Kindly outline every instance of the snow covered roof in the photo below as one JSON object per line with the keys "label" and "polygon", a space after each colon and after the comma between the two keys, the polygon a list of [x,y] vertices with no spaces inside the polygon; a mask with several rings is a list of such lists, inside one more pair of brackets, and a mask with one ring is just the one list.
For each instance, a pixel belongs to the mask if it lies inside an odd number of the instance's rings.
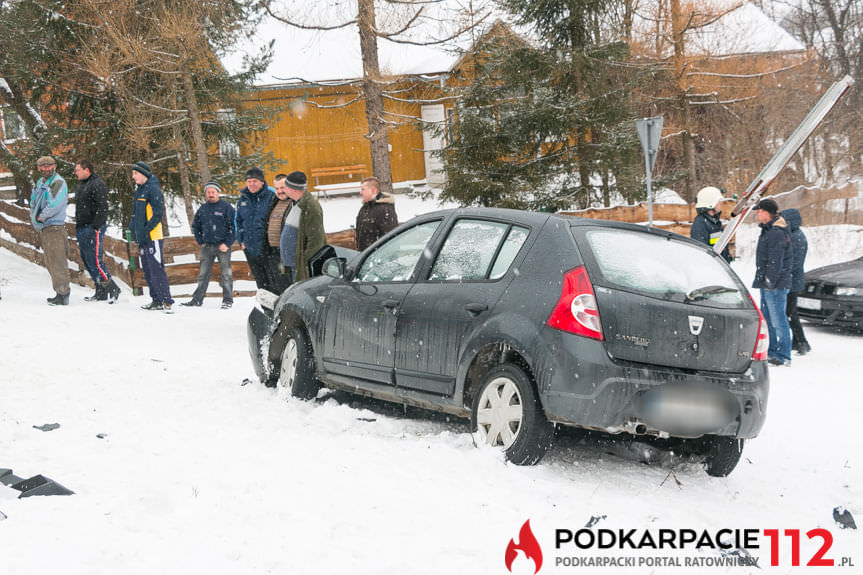
{"label": "snow covered roof", "polygon": [[[361,78],[363,73],[357,25],[325,31],[298,29],[266,15],[254,35],[238,45],[236,52],[222,58],[227,70],[238,71],[243,56],[274,40],[274,57],[268,69],[258,79],[259,86],[304,80],[317,82]],[[717,56],[736,54],[803,50],[804,46],[754,5],[745,3],[708,26],[691,32],[687,38],[688,47],[694,52]],[[383,74],[400,75],[426,75],[449,72],[466,49],[498,19],[506,18],[489,4],[489,0],[475,0],[471,3],[477,11],[489,15],[477,29],[442,44],[424,45],[397,43],[381,38],[378,43],[380,67]],[[409,37],[415,41],[445,38],[464,23],[465,0],[444,0],[438,4],[425,5],[429,15],[411,29]],[[354,3],[315,4],[311,14],[307,4],[296,0],[283,0],[275,4],[277,13],[292,15],[293,20],[309,24],[330,25],[347,21],[353,17]],[[391,30],[400,28],[399,17],[404,21],[406,10],[416,10],[416,6],[401,5],[402,13],[378,13],[378,29]],[[644,21],[638,27],[649,35],[650,26]]]}
{"label": "snow covered roof", "polygon": [[[363,74],[358,28],[355,24],[328,31],[298,29],[269,16],[265,16],[254,36],[239,44],[235,53],[223,58],[226,69],[237,71],[244,55],[274,39],[274,57],[268,69],[259,79],[258,84],[270,84],[301,80],[319,81],[360,78]],[[472,33],[464,33],[450,41],[431,45],[421,45],[393,42],[381,37],[378,42],[380,68],[382,73],[394,75],[416,75],[446,72],[452,68],[462,51],[472,44]],[[419,41],[447,38],[464,25],[464,9],[462,0],[445,0],[438,4],[427,4],[424,9],[427,15],[398,38]],[[294,15],[292,19],[299,22],[331,25],[351,20],[356,4],[335,3],[328,8],[315,4],[315,14],[304,14],[298,7],[304,5],[293,0],[282,0],[276,13]],[[381,30],[396,30],[401,28],[408,10],[415,11],[416,5],[401,5],[401,13],[377,13],[377,27]],[[474,1],[472,5],[481,7],[487,0]]]}
{"label": "snow covered roof", "polygon": [[715,22],[699,30],[694,30],[689,37],[690,48],[698,52],[715,56],[724,55],[792,51],[804,50],[805,46],[764,13],[761,9],[749,3],[744,3]]}

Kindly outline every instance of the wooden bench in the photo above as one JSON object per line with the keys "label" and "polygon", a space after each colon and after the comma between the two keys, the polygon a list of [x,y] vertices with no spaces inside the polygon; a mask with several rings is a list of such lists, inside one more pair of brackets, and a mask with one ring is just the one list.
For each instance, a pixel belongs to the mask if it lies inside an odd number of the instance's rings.
{"label": "wooden bench", "polygon": [[[369,173],[366,165],[362,164],[356,165],[349,165],[318,168],[311,169],[310,176],[314,178],[315,182],[315,188],[318,189],[320,177],[325,177],[340,176],[352,179],[355,174],[359,175],[360,181]],[[326,197],[326,190],[324,194]]]}

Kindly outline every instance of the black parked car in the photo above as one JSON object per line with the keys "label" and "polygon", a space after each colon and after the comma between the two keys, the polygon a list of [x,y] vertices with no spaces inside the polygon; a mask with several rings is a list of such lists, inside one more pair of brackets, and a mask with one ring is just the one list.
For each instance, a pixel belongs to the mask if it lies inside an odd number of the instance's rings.
{"label": "black parked car", "polygon": [[863,329],[863,256],[854,260],[815,269],[805,274],[806,281],[804,291],[799,294],[797,303],[799,314],[802,318],[825,325],[849,327],[859,330]]}
{"label": "black parked car", "polygon": [[330,258],[323,267],[324,275],[293,285],[264,309],[255,308],[249,318],[250,351],[259,377],[266,384],[287,386],[295,397],[314,398],[320,385],[471,418],[478,439],[503,449],[508,459],[517,464],[537,463],[552,443],[554,424],[679,440],[682,448],[705,458],[708,474],[725,476],[737,465],[745,438],[755,438],[764,423],[768,390],[766,325],[744,285],[723,259],[704,245],[672,233],[626,224],[500,209],[465,208],[431,213],[407,222],[352,259]]}

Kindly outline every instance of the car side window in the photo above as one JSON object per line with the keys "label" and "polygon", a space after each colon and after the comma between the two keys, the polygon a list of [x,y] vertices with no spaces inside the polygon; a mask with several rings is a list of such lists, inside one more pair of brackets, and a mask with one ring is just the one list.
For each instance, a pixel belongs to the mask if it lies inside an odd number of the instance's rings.
{"label": "car side window", "polygon": [[[493,269],[492,279],[496,279],[504,274],[509,267],[527,235],[527,229],[512,226],[508,223],[466,219],[462,219],[456,222],[440,250],[428,279],[432,281],[466,281],[486,279],[493,260],[497,257]],[[513,235],[512,230],[521,230]]]}
{"label": "car side window", "polygon": [[514,225],[510,230],[500,250],[490,274],[490,279],[498,279],[506,273],[528,236],[529,230]]}
{"label": "car side window", "polygon": [[396,282],[409,280],[430,239],[440,224],[439,219],[414,226],[404,231],[380,246],[371,253],[362,264],[352,281],[360,282]]}

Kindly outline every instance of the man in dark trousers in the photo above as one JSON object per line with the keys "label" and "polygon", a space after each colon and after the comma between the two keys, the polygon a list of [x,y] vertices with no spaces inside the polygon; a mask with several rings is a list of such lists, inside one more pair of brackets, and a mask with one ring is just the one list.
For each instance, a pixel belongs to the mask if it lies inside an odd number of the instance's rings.
{"label": "man in dark trousers", "polygon": [[761,229],[756,252],[756,274],[752,287],[761,289],[761,310],[767,322],[769,335],[768,364],[791,366],[791,333],[786,313],[787,297],[791,284],[793,258],[789,226],[784,219],[778,215],[778,204],[773,200],[768,198],[760,201],[756,207],[756,216]]}
{"label": "man in dark trousers", "polygon": [[233,289],[231,263],[231,248],[235,237],[234,208],[224,200],[220,198],[221,188],[217,181],[209,181],[204,187],[206,201],[197,211],[193,219],[192,228],[196,242],[201,246],[200,267],[196,289],[190,301],[182,303],[181,306],[192,307],[201,306],[207,290],[214,261],[218,259],[221,274],[222,300],[221,309],[230,309],[233,303]]}
{"label": "man in dark trousers", "polygon": [[282,265],[280,250],[281,235],[289,212],[294,203],[289,194],[289,188],[286,182],[289,175],[280,172],[274,179],[275,196],[270,203],[267,219],[267,226],[263,249],[265,254],[268,271],[268,285],[267,290],[273,293],[280,294],[292,284],[292,278],[290,273],[286,273]]}
{"label": "man in dark trousers", "polygon": [[398,225],[398,221],[394,205],[394,199],[391,195],[383,193],[380,189],[380,181],[375,177],[364,178],[361,184],[360,193],[363,203],[357,215],[355,229],[357,250],[362,251]]}
{"label": "man in dark trousers", "polygon": [[236,210],[236,226],[237,240],[244,252],[250,271],[255,279],[258,289],[269,289],[269,274],[264,249],[267,221],[270,204],[275,196],[275,192],[267,186],[263,171],[257,167],[248,169],[245,175],[246,187],[241,190]]}
{"label": "man in dark trousers", "polygon": [[[711,247],[715,245],[722,233],[723,227],[720,219],[721,211],[720,204],[725,200],[720,189],[712,186],[701,188],[696,197],[696,208],[697,214],[690,229],[690,237]],[[728,246],[726,246],[721,253],[722,257],[728,262],[732,260]]]}
{"label": "man in dark trousers", "polygon": [[174,301],[171,296],[169,285],[164,267],[162,219],[163,211],[163,195],[157,178],[152,173],[149,165],[142,160],[132,165],[132,178],[135,184],[135,190],[130,228],[133,240],[138,244],[141,263],[152,302],[141,307],[146,310],[159,310],[170,311]]}
{"label": "man in dark trousers", "polygon": [[75,194],[75,202],[76,236],[81,258],[88,273],[95,283],[96,291],[92,296],[84,297],[86,301],[108,301],[113,304],[119,297],[120,289],[113,280],[103,261],[103,239],[107,225],[108,203],[108,190],[103,180],[96,174],[90,161],[82,159],[75,164],[74,171],[79,182]]}
{"label": "man in dark trousers", "polygon": [[808,241],[801,228],[802,222],[802,217],[797,209],[785,209],[780,214],[788,224],[790,232],[793,260],[791,286],[787,298],[786,310],[792,334],[792,350],[799,355],[804,355],[812,349],[807,340],[801,323],[797,306],[798,295],[805,289],[805,275],[804,268],[805,260],[808,250]]}

